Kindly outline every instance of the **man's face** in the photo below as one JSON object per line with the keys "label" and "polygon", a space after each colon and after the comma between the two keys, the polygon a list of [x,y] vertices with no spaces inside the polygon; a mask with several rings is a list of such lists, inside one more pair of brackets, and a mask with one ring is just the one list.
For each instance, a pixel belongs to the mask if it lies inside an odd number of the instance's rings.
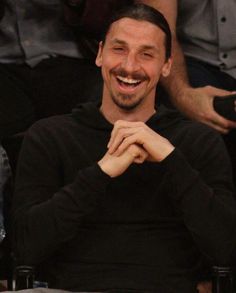
{"label": "man's face", "polygon": [[97,66],[101,66],[104,83],[103,99],[112,98],[113,102],[120,108],[126,110],[132,110],[141,104],[150,103],[154,105],[156,86],[161,75],[166,76],[169,74],[171,63],[169,59],[166,63],[165,56],[165,36],[163,31],[153,24],[146,21],[139,21],[128,18],[122,18],[112,24],[106,38],[105,44],[100,43],[100,46],[96,61]]}

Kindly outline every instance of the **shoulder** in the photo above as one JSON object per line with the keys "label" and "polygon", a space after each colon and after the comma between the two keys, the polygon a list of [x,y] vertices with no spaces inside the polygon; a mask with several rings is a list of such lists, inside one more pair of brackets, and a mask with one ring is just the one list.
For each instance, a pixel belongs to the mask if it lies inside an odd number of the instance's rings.
{"label": "shoulder", "polygon": [[201,140],[206,138],[213,139],[221,139],[220,134],[213,129],[202,123],[195,121],[189,119],[185,117],[178,111],[174,109],[170,109],[162,106],[157,114],[153,118],[150,122],[153,128],[155,128],[157,132],[161,132],[165,136],[170,139],[176,141],[196,141]]}
{"label": "shoulder", "polygon": [[199,169],[203,168],[208,161],[208,164],[217,168],[221,168],[223,163],[225,168],[227,168],[230,166],[230,161],[225,144],[223,140],[222,135],[215,130],[202,123],[191,121],[189,121],[179,125],[180,133],[178,140],[178,147],[185,155],[188,159],[194,166],[198,166]]}
{"label": "shoulder", "polygon": [[48,118],[42,119],[34,123],[28,130],[25,135],[23,143],[23,148],[32,149],[40,149],[38,148],[46,149],[57,150],[55,149],[60,148],[64,145],[69,144],[74,140],[75,135],[78,131],[79,124],[76,122],[70,114],[66,115],[62,115],[54,116]]}
{"label": "shoulder", "polygon": [[179,142],[180,145],[186,145],[192,149],[196,148],[199,152],[206,150],[216,149],[220,148],[224,149],[225,148],[222,137],[217,131],[210,127],[202,123],[186,119],[186,120],[179,121],[176,126],[176,130],[174,134],[175,139]]}
{"label": "shoulder", "polygon": [[36,122],[31,126],[29,130],[32,131],[33,131],[36,129],[49,129],[53,130],[61,127],[62,125],[66,126],[74,123],[74,119],[72,118],[71,114],[66,114],[62,115],[59,115],[53,116],[46,118],[41,119]]}
{"label": "shoulder", "polygon": [[50,134],[51,136],[55,135],[60,132],[60,133],[65,132],[72,131],[76,126],[77,128],[78,124],[73,118],[71,114],[61,115],[54,116],[47,118],[42,119],[36,122],[31,126],[27,132],[27,135],[31,136],[35,136],[39,135],[44,134],[45,136]]}
{"label": "shoulder", "polygon": [[166,111],[159,121],[159,126],[156,126],[157,132],[158,132],[169,140],[175,146],[179,148],[182,152],[191,156],[192,157],[197,157],[203,155],[209,154],[209,153],[217,155],[218,152],[226,153],[226,149],[221,135],[215,130],[204,124],[186,118],[182,116],[179,112],[173,111]]}

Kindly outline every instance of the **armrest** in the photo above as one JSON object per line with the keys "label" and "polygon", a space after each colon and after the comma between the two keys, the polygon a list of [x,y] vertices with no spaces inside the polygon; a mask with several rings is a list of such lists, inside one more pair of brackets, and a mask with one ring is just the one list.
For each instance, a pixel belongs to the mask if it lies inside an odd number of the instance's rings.
{"label": "armrest", "polygon": [[17,266],[14,271],[13,282],[13,291],[16,291],[24,289],[28,289],[33,288],[34,282],[34,277],[35,279],[34,273],[34,269],[32,266],[20,265],[21,266]]}
{"label": "armrest", "polygon": [[233,293],[234,291],[234,283],[233,268],[228,266],[227,267],[219,266],[213,266],[212,269],[212,293]]}

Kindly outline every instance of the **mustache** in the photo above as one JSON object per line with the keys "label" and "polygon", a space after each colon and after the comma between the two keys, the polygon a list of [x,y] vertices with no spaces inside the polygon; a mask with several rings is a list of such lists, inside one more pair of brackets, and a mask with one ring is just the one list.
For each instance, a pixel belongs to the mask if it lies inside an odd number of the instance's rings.
{"label": "mustache", "polygon": [[129,73],[125,70],[121,68],[113,68],[115,69],[111,69],[111,73],[117,75],[118,75],[125,78],[130,78],[136,80],[144,81],[148,79],[148,78],[144,73],[138,72]]}

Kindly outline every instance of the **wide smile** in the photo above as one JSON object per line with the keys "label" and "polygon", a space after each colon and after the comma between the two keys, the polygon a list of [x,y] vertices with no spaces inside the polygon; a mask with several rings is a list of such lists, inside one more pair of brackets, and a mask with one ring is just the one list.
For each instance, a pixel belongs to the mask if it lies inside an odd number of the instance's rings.
{"label": "wide smile", "polygon": [[117,80],[118,86],[120,91],[126,93],[132,93],[139,89],[143,81],[138,79],[134,79],[120,76],[121,75],[117,75],[116,78],[116,82]]}

